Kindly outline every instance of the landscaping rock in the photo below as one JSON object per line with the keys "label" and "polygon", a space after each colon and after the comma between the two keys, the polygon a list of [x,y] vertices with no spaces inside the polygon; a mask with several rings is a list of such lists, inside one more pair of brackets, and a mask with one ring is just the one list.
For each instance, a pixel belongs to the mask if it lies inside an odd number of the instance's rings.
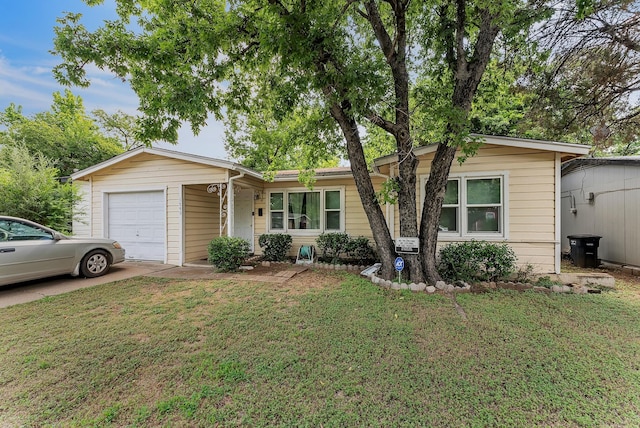
{"label": "landscaping rock", "polygon": [[560,285],[555,285],[550,289],[554,292],[561,293],[568,293],[572,291],[572,287],[570,287],[565,285],[559,286]]}
{"label": "landscaping rock", "polygon": [[443,281],[437,281],[435,285],[436,288],[440,290],[446,289],[445,288],[447,284]]}
{"label": "landscaping rock", "polygon": [[435,292],[436,291],[436,287],[432,286],[427,286],[425,290],[426,290],[427,293],[431,294]]}
{"label": "landscaping rock", "polygon": [[401,288],[401,284],[396,282],[392,282],[390,286],[391,289],[396,290],[400,290]]}
{"label": "landscaping rock", "polygon": [[410,290],[415,291],[423,291],[426,289],[426,285],[425,283],[421,283],[415,284],[417,283],[411,283],[409,286]]}

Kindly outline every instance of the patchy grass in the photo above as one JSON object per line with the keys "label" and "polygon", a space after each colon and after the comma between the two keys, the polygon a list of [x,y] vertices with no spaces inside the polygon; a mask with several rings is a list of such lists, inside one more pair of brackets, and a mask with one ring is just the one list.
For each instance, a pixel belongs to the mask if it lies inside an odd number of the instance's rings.
{"label": "patchy grass", "polygon": [[227,281],[183,281],[140,278],[109,284],[0,310],[0,426],[274,426],[640,426],[640,302],[637,284],[624,285],[618,291],[597,295],[568,295],[502,291],[457,296],[457,301],[467,314],[467,322],[456,312],[449,297],[386,291],[352,275],[339,272],[304,272],[283,285]]}

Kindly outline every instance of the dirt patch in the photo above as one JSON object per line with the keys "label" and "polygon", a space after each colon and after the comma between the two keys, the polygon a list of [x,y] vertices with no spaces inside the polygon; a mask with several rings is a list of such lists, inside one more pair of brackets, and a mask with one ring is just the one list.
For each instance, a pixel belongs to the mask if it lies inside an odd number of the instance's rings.
{"label": "dirt patch", "polygon": [[262,263],[258,263],[254,265],[252,265],[253,269],[247,270],[246,273],[252,275],[265,275],[274,276],[278,273],[287,270],[293,266],[295,266],[289,263],[278,263],[272,262],[267,265],[263,265]]}
{"label": "dirt patch", "polygon": [[[287,296],[293,296],[305,294],[308,290],[319,290],[334,287],[339,283],[338,275],[334,272],[319,270],[310,269],[297,274],[291,278],[283,282],[264,283],[264,286],[273,291],[280,293],[286,293]],[[272,275],[277,275],[275,271]]]}

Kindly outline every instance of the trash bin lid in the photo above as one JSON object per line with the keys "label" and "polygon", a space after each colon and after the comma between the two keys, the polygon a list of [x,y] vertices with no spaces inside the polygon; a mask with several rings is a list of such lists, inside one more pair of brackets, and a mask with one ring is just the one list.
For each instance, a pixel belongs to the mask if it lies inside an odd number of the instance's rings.
{"label": "trash bin lid", "polygon": [[587,234],[578,234],[574,235],[570,235],[566,237],[569,239],[598,239],[602,238],[602,236]]}

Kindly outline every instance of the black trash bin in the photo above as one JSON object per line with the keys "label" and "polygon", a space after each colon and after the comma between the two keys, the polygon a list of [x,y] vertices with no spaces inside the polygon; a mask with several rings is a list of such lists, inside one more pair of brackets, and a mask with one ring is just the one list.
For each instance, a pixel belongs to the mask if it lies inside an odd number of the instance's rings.
{"label": "black trash bin", "polygon": [[598,267],[599,263],[597,251],[601,237],[601,236],[585,234],[579,235],[569,235],[568,237],[570,244],[571,251],[570,252],[571,258],[574,264],[579,267],[594,268]]}

